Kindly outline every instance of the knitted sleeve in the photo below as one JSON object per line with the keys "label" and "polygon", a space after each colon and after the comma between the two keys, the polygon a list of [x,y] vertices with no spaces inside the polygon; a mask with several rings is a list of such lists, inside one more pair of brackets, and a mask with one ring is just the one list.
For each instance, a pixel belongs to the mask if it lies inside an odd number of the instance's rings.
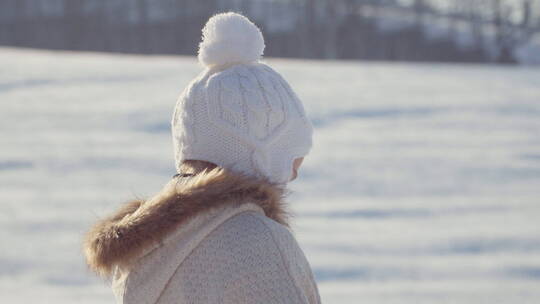
{"label": "knitted sleeve", "polygon": [[161,298],[159,303],[222,303],[226,304],[259,303],[309,304],[321,302],[308,264],[300,249],[286,228],[261,215],[250,212],[245,212],[226,221],[206,238],[181,265]]}

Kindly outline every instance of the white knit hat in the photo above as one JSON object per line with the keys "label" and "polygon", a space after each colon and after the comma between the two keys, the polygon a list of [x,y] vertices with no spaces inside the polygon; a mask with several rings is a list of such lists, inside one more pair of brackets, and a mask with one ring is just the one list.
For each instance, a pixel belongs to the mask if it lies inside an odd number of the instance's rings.
{"label": "white knit hat", "polygon": [[264,41],[260,30],[247,18],[236,13],[229,12],[216,15],[210,18],[203,29],[203,39],[199,46],[198,60],[206,69],[191,82],[178,99],[172,121],[172,128],[176,167],[179,173],[182,160],[201,160],[210,162],[222,167],[251,176],[264,177],[275,183],[287,183],[291,177],[294,159],[308,154],[312,144],[312,126],[306,116],[301,102],[286,81],[275,71],[260,61],[264,48]]}

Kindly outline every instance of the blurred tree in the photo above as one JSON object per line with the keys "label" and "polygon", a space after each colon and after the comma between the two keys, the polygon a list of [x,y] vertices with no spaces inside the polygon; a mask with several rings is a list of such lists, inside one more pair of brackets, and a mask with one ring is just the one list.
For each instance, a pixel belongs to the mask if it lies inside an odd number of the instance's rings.
{"label": "blurred tree", "polygon": [[65,40],[64,47],[68,49],[75,50],[82,50],[82,43],[83,39],[81,39],[84,33],[84,22],[85,18],[83,9],[84,1],[82,0],[63,0],[64,16],[63,15],[64,23],[64,38]]}
{"label": "blurred tree", "polygon": [[495,37],[494,41],[497,49],[497,54],[496,61],[502,63],[515,63],[514,50],[529,40],[538,29],[534,27],[531,16],[531,0],[521,0],[517,6],[510,5],[509,1],[497,0],[492,0],[492,22],[495,29]]}
{"label": "blurred tree", "polygon": [[137,10],[138,24],[137,29],[138,37],[138,41],[137,45],[138,47],[138,51],[144,53],[151,53],[151,46],[149,43],[149,6],[147,0],[136,0]]}

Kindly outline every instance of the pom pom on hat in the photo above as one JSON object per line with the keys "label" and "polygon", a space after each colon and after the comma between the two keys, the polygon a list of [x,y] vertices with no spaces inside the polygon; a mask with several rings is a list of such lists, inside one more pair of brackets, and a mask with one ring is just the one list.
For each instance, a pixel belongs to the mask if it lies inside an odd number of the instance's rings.
{"label": "pom pom on hat", "polygon": [[209,19],[202,31],[202,41],[199,45],[198,59],[200,63],[207,67],[230,64],[247,63],[257,61],[261,58],[265,47],[264,40],[261,32],[257,26],[244,16],[233,12],[228,12],[215,15]]}

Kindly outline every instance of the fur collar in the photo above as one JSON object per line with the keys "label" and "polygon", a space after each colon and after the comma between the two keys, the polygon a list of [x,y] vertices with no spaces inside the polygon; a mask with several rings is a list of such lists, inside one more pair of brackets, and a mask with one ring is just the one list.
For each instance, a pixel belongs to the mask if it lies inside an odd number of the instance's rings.
{"label": "fur collar", "polygon": [[127,203],[109,217],[98,221],[87,234],[83,245],[87,263],[92,270],[103,276],[110,276],[115,265],[126,265],[138,258],[147,248],[157,245],[169,234],[180,227],[186,220],[201,212],[209,209],[227,205],[238,205],[249,202],[255,203],[262,208],[267,216],[284,225],[288,226],[287,220],[288,215],[285,210],[283,201],[285,190],[280,186],[264,181],[233,174],[223,169],[217,168],[210,171],[205,171],[193,177],[173,181],[154,197],[148,201],[136,200]]}

